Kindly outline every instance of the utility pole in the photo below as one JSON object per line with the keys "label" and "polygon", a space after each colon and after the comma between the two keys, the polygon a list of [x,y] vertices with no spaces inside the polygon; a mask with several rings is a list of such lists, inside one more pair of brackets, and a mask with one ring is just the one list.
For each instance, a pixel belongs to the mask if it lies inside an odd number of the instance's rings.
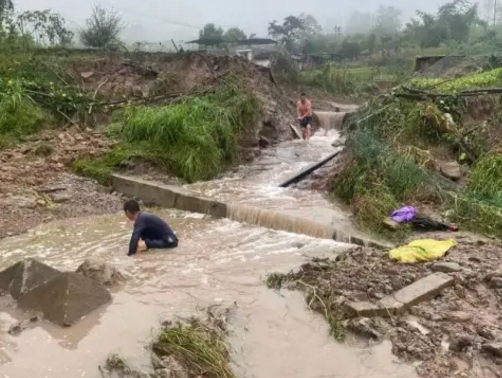
{"label": "utility pole", "polygon": [[497,0],[494,0],[494,4],[493,17],[493,26],[495,29],[496,24],[497,12]]}

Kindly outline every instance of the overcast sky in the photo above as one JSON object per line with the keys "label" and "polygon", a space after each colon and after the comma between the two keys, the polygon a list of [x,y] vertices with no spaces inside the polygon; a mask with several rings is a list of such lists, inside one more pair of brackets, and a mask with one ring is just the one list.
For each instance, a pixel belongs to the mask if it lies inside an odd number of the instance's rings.
{"label": "overcast sky", "polygon": [[376,10],[379,4],[393,5],[403,10],[405,17],[411,17],[417,8],[427,11],[434,11],[447,0],[423,0],[419,2],[412,2],[405,0],[387,0],[383,2],[376,0],[358,0],[354,1],[340,0],[195,0],[83,0],[76,1],[64,0],[14,0],[18,10],[51,9],[60,13],[69,21],[73,28],[82,27],[93,6],[98,4],[108,8],[113,7],[122,13],[128,25],[123,37],[129,42],[140,41],[166,41],[172,38],[176,41],[192,39],[198,37],[198,30],[206,23],[214,23],[225,27],[238,26],[248,34],[254,33],[263,37],[267,36],[267,23],[275,19],[279,21],[288,15],[311,14],[324,26],[332,27],[336,25],[344,26],[347,16],[354,11],[364,12]]}

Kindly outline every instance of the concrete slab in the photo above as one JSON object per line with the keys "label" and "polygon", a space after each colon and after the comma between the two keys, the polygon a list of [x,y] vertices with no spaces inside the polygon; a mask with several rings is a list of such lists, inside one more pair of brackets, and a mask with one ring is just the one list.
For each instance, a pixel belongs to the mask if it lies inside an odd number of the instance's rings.
{"label": "concrete slab", "polygon": [[415,305],[421,302],[432,299],[444,289],[453,285],[455,281],[455,278],[441,272],[437,272],[429,275],[400,290],[394,294],[394,298],[398,301],[404,304],[406,310]]}
{"label": "concrete slab", "polygon": [[380,300],[377,305],[382,308],[387,310],[389,315],[398,315],[404,313],[410,308],[424,301],[432,299],[444,289],[453,285],[455,281],[455,278],[443,273],[438,272],[429,275]]}

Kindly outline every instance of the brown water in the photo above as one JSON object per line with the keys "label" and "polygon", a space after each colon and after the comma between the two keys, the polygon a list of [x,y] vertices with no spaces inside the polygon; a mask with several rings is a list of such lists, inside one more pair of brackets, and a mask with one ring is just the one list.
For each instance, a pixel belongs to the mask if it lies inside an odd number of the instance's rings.
{"label": "brown water", "polygon": [[[78,219],[45,225],[26,235],[0,242],[0,270],[26,257],[34,257],[62,270],[73,270],[88,256],[99,256],[128,275],[127,285],[113,293],[113,303],[93,313],[73,327],[62,329],[45,322],[14,337],[7,334],[8,328],[23,316],[15,307],[8,307],[5,300],[0,302],[0,376],[4,378],[49,378],[100,377],[97,368],[110,353],[117,353],[140,365],[148,360],[147,346],[161,321],[194,314],[196,308],[213,304],[236,305],[230,320],[233,332],[229,340],[233,349],[232,357],[238,377],[275,378],[320,378],[329,377],[352,378],[411,378],[415,376],[414,368],[395,362],[388,341],[371,349],[339,344],[329,337],[326,321],[308,310],[301,294],[287,291],[276,292],[266,288],[262,281],[269,272],[293,270],[311,256],[333,256],[349,246],[329,240],[247,226],[228,220],[216,220],[193,214],[164,210],[159,213],[169,220],[181,239],[180,246],[172,252],[153,252],[133,258],[125,256],[132,226],[121,215]],[[337,215],[340,223],[347,219],[342,211],[332,206],[319,194],[293,190],[278,190],[274,184],[300,167],[317,159],[327,151],[327,138],[318,137],[308,146],[293,142],[281,146],[271,158],[277,159],[266,165],[264,157],[255,167],[268,165],[268,169],[241,168],[231,176],[215,182],[191,186],[196,190],[222,198],[227,196],[237,202],[275,206],[291,211],[304,211],[314,217],[317,210]]]}
{"label": "brown water", "polygon": [[343,206],[335,203],[322,193],[292,188],[280,188],[280,184],[303,169],[333,153],[335,149],[330,145],[339,137],[339,133],[335,130],[326,131],[321,129],[311,139],[309,144],[302,140],[289,141],[264,151],[262,156],[250,165],[243,166],[217,180],[186,185],[189,190],[204,196],[214,198],[227,203],[248,205],[279,212],[286,215],[300,216],[307,220],[335,226],[340,230],[352,235],[359,235],[352,221],[349,211]]}

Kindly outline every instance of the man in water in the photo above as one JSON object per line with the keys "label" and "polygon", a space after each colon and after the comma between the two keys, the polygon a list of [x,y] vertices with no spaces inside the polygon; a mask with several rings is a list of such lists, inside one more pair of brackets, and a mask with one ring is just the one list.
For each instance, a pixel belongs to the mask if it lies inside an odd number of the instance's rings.
{"label": "man in water", "polygon": [[306,98],[306,94],[302,92],[300,99],[297,103],[297,110],[298,118],[300,122],[300,125],[302,129],[303,137],[306,141],[309,141],[311,134],[312,114],[313,116],[311,102]]}
{"label": "man in water", "polygon": [[134,200],[129,200],[124,205],[124,211],[127,218],[134,222],[134,228],[130,242],[128,256],[131,256],[137,253],[144,252],[150,249],[168,249],[178,247],[178,240],[172,229],[166,222],[155,215],[141,212],[140,207],[138,202]]}

